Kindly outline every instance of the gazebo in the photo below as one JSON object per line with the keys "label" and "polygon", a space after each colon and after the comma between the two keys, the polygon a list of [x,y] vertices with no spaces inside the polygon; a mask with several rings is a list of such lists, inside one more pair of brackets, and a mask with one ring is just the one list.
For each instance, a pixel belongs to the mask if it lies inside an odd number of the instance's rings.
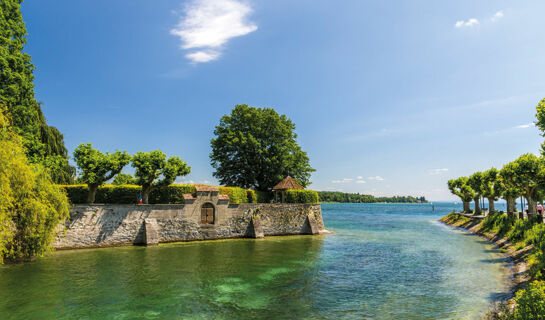
{"label": "gazebo", "polygon": [[272,188],[275,195],[275,201],[278,202],[278,198],[280,192],[281,195],[281,202],[283,203],[285,202],[286,190],[293,189],[304,189],[301,185],[296,182],[292,177],[288,176]]}

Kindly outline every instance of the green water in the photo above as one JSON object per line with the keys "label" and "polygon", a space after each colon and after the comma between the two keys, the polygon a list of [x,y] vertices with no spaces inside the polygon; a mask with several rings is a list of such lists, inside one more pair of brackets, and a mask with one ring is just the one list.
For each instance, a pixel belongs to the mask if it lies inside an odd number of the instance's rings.
{"label": "green water", "polygon": [[451,209],[452,204],[439,205],[434,213],[426,205],[345,205],[325,204],[322,210],[328,228],[335,231],[334,235],[316,236],[269,237],[263,240],[247,239],[169,244],[152,247],[137,247],[60,251],[30,263],[0,267],[0,319],[346,319],[476,319],[486,311],[492,299],[505,295],[506,270],[501,266],[505,263],[503,256],[482,240],[434,222],[439,215]]}

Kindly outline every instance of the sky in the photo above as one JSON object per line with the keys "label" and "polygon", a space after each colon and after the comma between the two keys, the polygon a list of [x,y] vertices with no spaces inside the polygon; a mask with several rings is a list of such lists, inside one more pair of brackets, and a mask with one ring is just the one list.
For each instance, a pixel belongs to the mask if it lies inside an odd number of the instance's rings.
{"label": "sky", "polygon": [[25,51],[31,55],[35,66],[35,90],[49,124],[60,128],[70,154],[78,144],[89,142],[102,151],[126,150],[130,153],[160,149],[168,155],[180,155],[191,167],[193,172],[177,181],[216,184],[209,158],[211,137],[220,118],[238,104],[273,108],[295,122],[299,145],[308,153],[314,171],[310,188],[380,195],[422,195],[434,201],[455,199],[446,188],[447,180],[495,166],[499,167],[527,152],[538,153],[544,139],[534,125],[536,104],[545,96],[545,18],[545,1],[466,0],[452,1],[419,0],[411,1],[238,0],[162,1],[126,0],[94,0],[80,1],[58,0],[53,3],[46,1],[24,1],[22,10],[29,34]]}

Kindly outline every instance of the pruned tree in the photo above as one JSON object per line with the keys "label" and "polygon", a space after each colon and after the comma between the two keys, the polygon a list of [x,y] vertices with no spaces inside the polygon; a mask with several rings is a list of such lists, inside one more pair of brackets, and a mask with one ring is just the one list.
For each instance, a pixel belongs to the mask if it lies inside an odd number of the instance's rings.
{"label": "pruned tree", "polygon": [[165,154],[159,150],[148,152],[147,153],[139,152],[133,156],[132,162],[132,166],[136,169],[135,174],[137,184],[142,186],[142,199],[144,204],[148,204],[149,200],[149,195],[155,185],[168,185],[173,183],[177,177],[189,174],[191,169],[183,160],[176,156],[172,156],[167,159]]}
{"label": "pruned tree", "polygon": [[483,173],[482,180],[482,185],[481,189],[484,197],[488,199],[489,203],[489,212],[491,213],[495,211],[495,202],[501,197],[505,190],[505,186],[500,178],[499,171],[495,168],[491,168]]}
{"label": "pruned tree", "polygon": [[520,190],[521,194],[525,197],[528,202],[528,214],[531,216],[535,216],[537,211],[537,204],[539,188],[543,187],[544,175],[545,174],[544,169],[543,159],[533,154],[529,153],[528,154],[524,154],[514,161],[507,164],[502,168],[501,175],[506,184]]}
{"label": "pruned tree", "polygon": [[463,209],[465,213],[470,213],[470,203],[474,197],[474,192],[471,188],[467,183],[469,179],[466,177],[461,177],[457,179],[452,179],[448,181],[448,187],[451,192],[455,195],[461,198],[463,205]]}
{"label": "pruned tree", "polygon": [[470,176],[467,183],[471,188],[474,192],[474,196],[473,198],[475,205],[475,214],[480,214],[481,212],[480,202],[479,201],[482,195],[483,191],[482,192],[483,178],[483,173],[481,172],[476,172]]}
{"label": "pruned tree", "polygon": [[504,187],[504,192],[503,190],[502,198],[506,200],[507,204],[507,214],[512,217],[516,211],[516,199],[522,195],[522,192],[514,183],[509,177],[509,174],[507,173],[508,169],[504,167],[500,170],[499,175],[502,183]]}
{"label": "pruned tree", "polygon": [[103,184],[117,175],[131,160],[131,156],[125,151],[119,151],[117,150],[113,153],[103,153],[98,150],[93,148],[91,144],[87,143],[88,144],[81,144],[74,150],[74,159],[81,172],[81,175],[78,180],[88,185],[89,192],[88,195],[87,202],[91,204],[95,201],[96,190]]}
{"label": "pruned tree", "polygon": [[238,105],[232,110],[230,115],[223,116],[214,131],[216,137],[211,140],[212,151],[210,157],[212,166],[215,170],[214,175],[223,185],[237,186],[245,188],[252,188],[262,191],[270,191],[274,185],[287,176],[291,176],[304,187],[309,186],[311,173],[315,170],[310,166],[308,157],[298,144],[296,140],[295,125],[284,115],[279,115],[274,109],[250,107],[246,105]]}

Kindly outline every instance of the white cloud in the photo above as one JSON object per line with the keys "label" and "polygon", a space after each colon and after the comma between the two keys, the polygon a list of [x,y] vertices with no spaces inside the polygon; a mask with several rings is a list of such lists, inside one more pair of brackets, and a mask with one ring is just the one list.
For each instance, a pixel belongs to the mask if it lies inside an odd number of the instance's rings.
{"label": "white cloud", "polygon": [[374,176],[376,177],[368,177],[368,180],[383,181],[384,181],[384,178],[383,178],[379,176]]}
{"label": "white cloud", "polygon": [[501,19],[504,15],[502,10],[501,10],[497,12],[491,17],[491,21],[494,22],[495,22]]}
{"label": "white cloud", "polygon": [[469,27],[473,27],[479,25],[479,20],[475,18],[472,18],[466,21],[461,20],[456,22],[455,26],[456,28]]}
{"label": "white cloud", "polygon": [[363,178],[363,176],[358,176],[357,178],[358,180],[362,180]]}
{"label": "white cloud", "polygon": [[361,179],[358,180],[356,180],[356,183],[359,184],[364,184],[367,182]]}
{"label": "white cloud", "polygon": [[447,172],[450,170],[447,168],[440,168],[438,169],[433,169],[429,170],[429,174],[432,175],[439,175]]}
{"label": "white cloud", "polygon": [[349,178],[346,178],[338,180],[333,180],[332,183],[349,183],[353,181],[353,179]]}
{"label": "white cloud", "polygon": [[185,50],[192,49],[198,50],[187,54],[185,57],[196,63],[208,62],[218,59],[221,55],[221,51],[226,43],[232,38],[242,36],[257,30],[257,26],[254,23],[247,20],[248,15],[252,12],[252,8],[247,4],[237,0],[192,0],[184,9],[184,14],[181,20],[176,27],[171,30],[170,33],[179,37],[182,42],[181,48]]}
{"label": "white cloud", "polygon": [[520,125],[513,127],[516,129],[524,129],[532,127],[536,126],[535,125],[535,123],[529,123],[527,124]]}

